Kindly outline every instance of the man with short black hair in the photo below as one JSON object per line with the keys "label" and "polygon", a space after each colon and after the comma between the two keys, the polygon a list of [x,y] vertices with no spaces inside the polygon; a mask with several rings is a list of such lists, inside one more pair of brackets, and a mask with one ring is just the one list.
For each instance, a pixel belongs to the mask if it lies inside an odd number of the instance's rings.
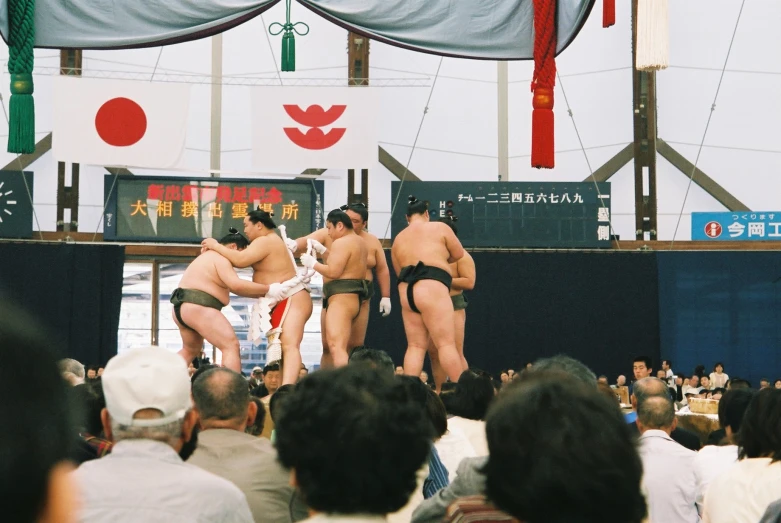
{"label": "man with short black hair", "polygon": [[179,454],[190,440],[197,422],[197,414],[191,409],[190,380],[184,359],[160,347],[148,347],[129,351],[114,357],[108,362],[102,379],[106,404],[102,414],[103,427],[107,437],[114,442],[112,453],[105,457],[82,464],[75,474],[85,499],[80,520],[84,523],[115,523],[119,521],[143,521],[147,523],[183,521],[253,522],[244,494],[230,482],[183,461]]}
{"label": "man with short black hair", "polygon": [[385,516],[404,507],[416,487],[416,473],[428,459],[434,429],[420,405],[412,399],[405,385],[394,377],[362,365],[349,365],[342,368],[318,371],[299,383],[285,401],[276,425],[276,441],[280,462],[292,470],[292,480],[298,487],[314,515],[305,521],[310,523],[331,521],[376,522],[385,521]]}
{"label": "man with short black hair", "polygon": [[200,418],[201,429],[197,448],[188,462],[234,483],[246,495],[255,523],[280,523],[303,520],[307,517],[307,510],[300,498],[289,484],[290,472],[279,465],[276,451],[269,440],[244,433],[246,427],[253,424],[257,411],[257,405],[249,400],[244,379],[238,374],[226,368],[214,368],[206,372],[193,383],[192,393]]}
{"label": "man with short black hair", "polygon": [[[199,255],[187,268],[181,278],[179,286],[172,294],[170,300],[173,305],[172,316],[179,329],[184,347],[178,352],[188,363],[199,357],[203,349],[204,339],[222,351],[222,365],[237,372],[241,372],[240,345],[232,325],[221,312],[222,308],[228,305],[230,292],[247,297],[258,297],[278,293],[280,285],[272,286],[255,283],[239,278],[230,262],[224,257],[213,251],[206,251]],[[219,241],[227,249],[237,251],[244,250],[248,244],[247,239],[234,230]]]}
{"label": "man with short black hair", "polygon": [[388,375],[401,374],[398,370],[394,371],[393,362],[390,356],[384,351],[362,346],[354,349],[350,355],[349,364],[363,364],[368,365],[382,372],[387,372]]}

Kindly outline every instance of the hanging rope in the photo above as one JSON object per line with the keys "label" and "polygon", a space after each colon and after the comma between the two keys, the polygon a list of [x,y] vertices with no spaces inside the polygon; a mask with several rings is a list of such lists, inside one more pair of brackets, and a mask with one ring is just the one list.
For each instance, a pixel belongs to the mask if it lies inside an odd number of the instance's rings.
{"label": "hanging rope", "polygon": [[8,20],[9,26],[8,43],[9,51],[8,70],[10,74],[10,86],[11,96],[9,102],[9,134],[7,151],[19,154],[29,154],[35,151],[35,121],[34,100],[32,95],[34,90],[32,73],[34,62],[33,48],[35,35],[34,26],[35,0],[8,0]]}
{"label": "hanging rope", "polygon": [[554,90],[556,70],[555,60],[556,44],[556,2],[552,0],[534,0],[534,58],[535,66],[531,89],[533,93],[532,140],[531,165],[537,168],[554,168]]}
{"label": "hanging rope", "polygon": [[[304,36],[309,33],[309,26],[303,22],[291,23],[291,4],[292,0],[286,0],[286,23],[282,24],[275,22],[269,25],[269,34],[276,36],[283,33],[282,42],[281,72],[295,72],[295,35]],[[297,26],[302,26],[305,30],[299,30]]]}

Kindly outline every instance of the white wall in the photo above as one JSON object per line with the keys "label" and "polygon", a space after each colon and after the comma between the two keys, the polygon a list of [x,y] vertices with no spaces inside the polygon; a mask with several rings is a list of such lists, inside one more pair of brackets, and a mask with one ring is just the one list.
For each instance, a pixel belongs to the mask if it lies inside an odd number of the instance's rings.
{"label": "white wall", "polygon": [[[698,166],[753,210],[778,210],[781,129],[776,123],[781,115],[781,32],[777,32],[781,3],[765,0],[746,2],[703,148],[699,150],[741,3],[727,0],[691,0],[670,3],[671,68],[658,74],[659,135],[694,163],[699,153]],[[372,79],[425,79],[426,87],[380,87],[382,104],[379,119],[381,145],[423,180],[496,180],[496,63],[444,58],[411,161],[410,154],[441,58],[371,43]],[[632,140],[630,2],[617,2],[617,25],[609,29],[601,28],[601,1],[597,3],[579,38],[556,60],[560,76],[556,89],[556,169],[540,171],[529,167],[532,62],[510,62],[510,180],[581,181],[624,146]],[[148,80],[159,56],[158,75],[184,74],[193,84],[186,154],[180,166],[194,171],[183,176],[203,175],[209,164],[209,86],[203,84],[211,67],[211,44],[209,39],[163,48],[126,51],[84,52],[84,68],[113,77],[126,77],[130,72]],[[228,83],[239,77],[276,78],[274,59],[279,60],[280,37],[265,38],[268,23],[284,19],[284,5],[279,6],[224,35],[224,74]],[[346,32],[294,3],[293,19],[306,21],[311,27],[310,35],[297,38],[297,73],[282,73],[282,79],[346,78]],[[676,240],[689,240],[689,212],[725,210],[722,206],[693,184],[683,205],[689,180],[660,157],[658,164],[659,239],[671,239],[683,209]],[[249,86],[223,86],[222,168],[231,171],[251,171],[249,101]],[[56,51],[43,50],[36,52],[36,93],[38,137],[52,129],[51,78],[60,62]],[[56,164],[49,154],[34,164],[36,213],[42,229],[53,230],[55,223]],[[81,178],[80,231],[93,232],[101,219],[104,169],[83,165]],[[633,175],[630,163],[612,179],[614,226],[623,239],[634,237]],[[378,164],[370,173],[371,230],[383,236],[394,196],[390,192],[391,174]],[[326,172],[326,209],[343,204],[346,198],[346,173],[341,169]],[[5,102],[9,98],[7,72],[0,87]],[[573,113],[572,120],[566,111],[565,92]],[[577,138],[573,121],[577,126],[588,161]],[[3,152],[0,159],[6,163],[14,157]],[[7,59],[7,49],[1,49],[0,58]]]}

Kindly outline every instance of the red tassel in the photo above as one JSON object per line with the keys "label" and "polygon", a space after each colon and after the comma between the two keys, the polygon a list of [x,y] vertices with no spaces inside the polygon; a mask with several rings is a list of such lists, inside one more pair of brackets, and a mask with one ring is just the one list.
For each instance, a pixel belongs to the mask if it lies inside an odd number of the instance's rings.
{"label": "red tassel", "polygon": [[531,166],[538,168],[554,168],[554,135],[553,90],[555,85],[556,67],[555,61],[556,43],[556,2],[552,0],[534,0],[534,58],[535,66],[532,85],[533,99],[532,136],[532,143]]}
{"label": "red tassel", "polygon": [[555,164],[553,96],[553,89],[538,87],[535,91],[533,100],[532,129],[532,138],[531,165],[536,168],[554,168]]}
{"label": "red tassel", "polygon": [[613,26],[615,23],[615,0],[603,0],[603,28],[607,28]]}

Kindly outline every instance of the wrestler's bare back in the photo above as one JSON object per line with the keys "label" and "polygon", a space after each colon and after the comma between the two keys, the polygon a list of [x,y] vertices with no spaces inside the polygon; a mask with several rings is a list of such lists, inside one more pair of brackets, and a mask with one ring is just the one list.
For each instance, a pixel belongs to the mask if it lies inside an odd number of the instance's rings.
{"label": "wrestler's bare back", "polygon": [[413,222],[396,236],[392,248],[392,258],[397,276],[401,268],[422,262],[426,265],[440,268],[452,274],[451,263],[455,262],[463,256],[464,250],[452,231],[446,224],[435,222]]}
{"label": "wrestler's bare back", "polygon": [[229,289],[219,276],[217,265],[221,265],[230,270],[234,270],[229,261],[219,254],[213,251],[206,251],[198,256],[188,267],[185,271],[179,283],[179,287],[185,289],[193,289],[205,292],[216,298],[226,305],[229,303]]}

